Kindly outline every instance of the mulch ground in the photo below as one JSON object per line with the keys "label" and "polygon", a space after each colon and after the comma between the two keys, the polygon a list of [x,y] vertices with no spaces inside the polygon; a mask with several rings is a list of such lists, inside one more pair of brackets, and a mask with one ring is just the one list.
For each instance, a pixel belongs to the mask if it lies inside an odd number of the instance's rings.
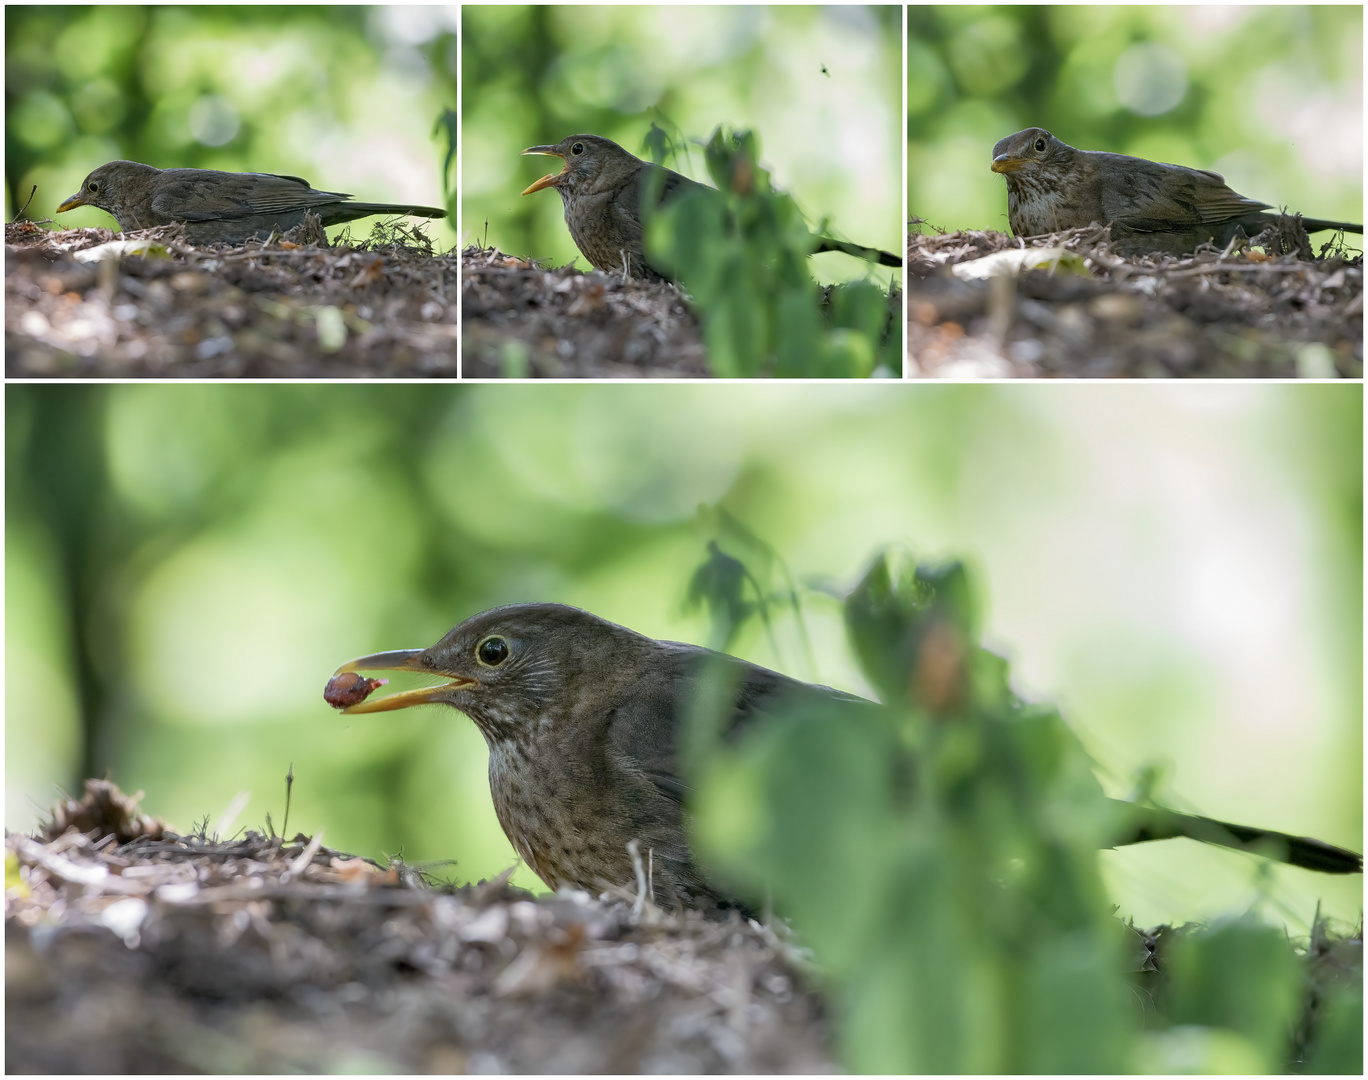
{"label": "mulch ground", "polygon": [[[436,868],[379,863],[325,847],[322,835],[289,839],[252,832],[225,841],[204,831],[179,836],[108,781],[89,780],[82,798],[64,800],[34,835],[6,835],[5,944],[5,1066],[9,1073],[312,1073],[399,1072],[788,1073],[837,1071],[827,1008],[816,989],[816,968],[783,923],[663,912],[647,901],[644,879],[634,895],[594,898],[571,890],[540,897],[508,885],[506,877],[458,887],[434,878]],[[1331,988],[1362,988],[1362,933],[1333,934],[1319,918],[1309,940],[1297,951],[1306,989],[1291,1047],[1291,1063],[1312,1060]],[[1172,947],[1199,925],[1145,931],[1127,926],[1133,947],[1126,969],[1143,1026],[1155,1026]]]}
{"label": "mulch ground", "polygon": [[107,247],[117,236],[107,229],[47,230],[27,221],[6,225],[5,290],[6,375],[13,378],[391,378],[456,377],[458,369],[457,264],[455,253],[437,254],[420,227],[377,224],[366,241],[336,240],[331,247],[317,221],[265,242],[198,248],[186,245],[178,225],[121,235],[123,239],[150,239],[159,245],[154,255],[120,255]]}
{"label": "mulch ground", "polygon": [[924,235],[915,231],[908,236],[908,376],[964,379],[1065,377],[1080,378],[1194,377],[1361,378],[1363,374],[1363,253],[1327,246],[1315,252],[1294,218],[1285,218],[1268,247],[1288,253],[1271,257],[1250,244],[1221,251],[1208,246],[1194,255],[1123,258],[1111,253],[1108,230],[1092,227],[1031,240],[1029,248],[1059,248],[1068,253],[1057,268],[1017,270],[1005,265],[1026,243],[992,231]]}
{"label": "mulch ground", "polygon": [[497,250],[471,245],[461,253],[464,377],[471,378],[529,377],[600,378],[707,377],[709,373],[699,323],[675,285],[629,281],[598,271],[583,273],[571,267],[549,269]]}
{"label": "mulch ground", "polygon": [[175,835],[107,782],[88,781],[84,798],[63,804],[39,835],[6,838],[6,1071],[74,1073],[167,1072],[420,1072],[777,1073],[835,1071],[824,1008],[805,974],[806,961],[781,927],[666,913],[645,904],[568,892],[541,898],[497,880],[456,888],[399,862],[384,866],[323,847],[321,837]]}

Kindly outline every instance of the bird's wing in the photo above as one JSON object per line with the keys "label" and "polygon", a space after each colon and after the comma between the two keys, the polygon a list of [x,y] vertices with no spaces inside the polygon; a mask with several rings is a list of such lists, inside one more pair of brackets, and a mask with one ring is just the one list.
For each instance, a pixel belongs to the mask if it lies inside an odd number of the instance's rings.
{"label": "bird's wing", "polygon": [[613,757],[621,764],[643,776],[658,792],[674,802],[681,804],[689,790],[679,774],[676,749],[677,730],[672,692],[673,682],[666,673],[657,671],[650,674],[651,685],[632,695],[611,712],[607,733],[608,748]]}
{"label": "bird's wing", "polygon": [[1102,187],[1102,206],[1108,220],[1138,231],[1168,231],[1225,221],[1267,208],[1268,204],[1244,197],[1229,188],[1218,173],[1117,155],[1098,155],[1112,160],[1116,166],[1099,173],[1104,179]]}
{"label": "bird's wing", "polygon": [[618,185],[612,192],[608,212],[616,229],[615,235],[622,236],[627,247],[639,247],[642,229],[638,209],[640,202],[640,189],[637,183],[626,182]]}
{"label": "bird's wing", "polygon": [[206,170],[174,169],[163,171],[156,181],[152,204],[153,211],[169,219],[192,221],[229,219],[264,213],[281,213],[338,202],[352,197],[348,194],[314,190],[301,178],[281,174],[229,173]]}

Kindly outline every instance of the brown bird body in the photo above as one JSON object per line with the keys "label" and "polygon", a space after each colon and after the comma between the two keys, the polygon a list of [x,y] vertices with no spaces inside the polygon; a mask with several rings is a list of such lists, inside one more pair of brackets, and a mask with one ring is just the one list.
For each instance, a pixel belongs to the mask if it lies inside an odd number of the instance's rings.
{"label": "brown bird body", "polygon": [[[734,738],[766,716],[786,715],[799,708],[838,710],[850,724],[868,721],[882,705],[827,687],[804,683],[747,662],[692,645],[655,640],[574,608],[555,604],[523,604],[493,609],[466,620],[430,648],[379,653],[343,664],[329,684],[332,702],[349,714],[385,711],[427,703],[443,703],[466,713],[482,733],[490,749],[489,782],[498,819],[517,852],[549,887],[575,886],[593,893],[634,891],[636,878],[628,843],[636,839],[643,862],[649,862],[655,901],[662,906],[708,909],[749,906],[719,886],[695,859],[688,835],[685,805],[688,791],[676,758],[682,731],[706,678],[723,676],[730,686],[730,706],[721,735]],[[1138,806],[1133,829],[1119,844],[1184,835],[1229,846],[1265,849],[1273,840],[1286,844],[1288,862],[1341,874],[1362,868],[1355,855],[1322,843]],[[342,676],[365,670],[399,670],[442,676],[445,684],[357,702],[335,692]]]}
{"label": "brown bird body", "polygon": [[435,218],[446,216],[443,209],[418,205],[352,202],[349,194],[316,190],[306,181],[295,176],[179,168],[162,170],[136,162],[114,161],[95,169],[83,182],[80,190],[57,207],[59,213],[82,206],[94,206],[113,215],[124,232],[183,221],[191,244],[233,244],[287,230],[303,223],[305,212],[317,215],[324,227],[378,214],[414,215]]}
{"label": "brown bird body", "polygon": [[489,781],[498,820],[517,852],[549,887],[573,886],[595,893],[634,888],[635,876],[628,841],[638,840],[641,860],[650,862],[656,903],[705,909],[736,905],[717,890],[695,860],[686,833],[683,802],[687,791],[676,760],[679,731],[703,664],[720,661],[736,676],[732,727],[812,698],[864,710],[877,705],[826,687],[817,687],[697,646],[655,640],[571,607],[553,604],[526,604],[493,609],[463,622],[429,649],[382,653],[352,661],[338,671],[393,669],[438,674],[454,681],[442,686],[372,699],[345,709],[347,713],[382,711],[437,701],[462,710],[482,732],[490,750]]}
{"label": "brown bird body", "polygon": [[[717,190],[664,167],[640,159],[611,140],[591,134],[572,135],[558,143],[529,147],[521,154],[557,156],[566,162],[561,172],[538,179],[521,193],[527,195],[548,187],[557,190],[562,198],[566,224],[576,245],[592,266],[603,271],[646,280],[666,280],[660,267],[651,265],[644,249],[641,207],[643,196],[658,206],[691,192],[713,192]],[[886,265],[901,266],[903,261],[896,255],[824,237],[816,237],[813,252],[839,251]]]}
{"label": "brown bird body", "polygon": [[[1003,139],[994,148],[992,170],[1005,176],[1008,190],[1008,221],[1015,236],[1032,236],[1095,224],[1110,225],[1113,244],[1123,255],[1155,252],[1188,253],[1204,242],[1224,246],[1237,235],[1255,236],[1278,221],[1277,215],[1263,213],[1270,205],[1237,194],[1214,172],[1105,152],[1076,150],[1041,128],[1029,128]],[[1362,225],[1316,219],[1302,219],[1307,232],[1335,229],[1362,233]]]}

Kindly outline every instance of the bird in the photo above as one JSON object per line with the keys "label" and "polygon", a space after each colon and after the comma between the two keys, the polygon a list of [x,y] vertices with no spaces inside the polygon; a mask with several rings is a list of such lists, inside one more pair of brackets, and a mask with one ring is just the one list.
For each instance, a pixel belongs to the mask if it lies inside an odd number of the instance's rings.
{"label": "bird", "polygon": [[[656,640],[571,606],[547,602],[501,606],[469,617],[428,648],[383,652],[361,657],[339,667],[325,690],[325,699],[345,714],[374,713],[436,702],[455,708],[473,720],[489,747],[489,783],[498,820],[517,853],[551,890],[570,886],[597,895],[631,889],[636,874],[629,845],[635,839],[642,860],[650,853],[653,899],[661,908],[752,912],[754,902],[721,886],[696,858],[688,839],[686,807],[690,788],[679,767],[681,733],[702,681],[719,677],[730,687],[731,701],[718,735],[733,742],[765,718],[815,708],[838,710],[852,722],[873,719],[884,705],[831,687],[806,683],[746,661],[691,644]],[[1361,856],[1319,841],[1126,803],[1131,812],[1119,844],[1182,836],[1231,847],[1274,851],[1294,865],[1334,873],[1362,872]],[[441,676],[439,685],[370,698],[382,681],[357,676],[369,670],[395,670]]]}
{"label": "bird", "polygon": [[378,214],[410,215],[434,218],[446,217],[444,209],[411,204],[349,202],[351,194],[316,190],[301,177],[279,174],[230,172],[185,168],[160,169],[133,161],[117,160],[98,167],[85,178],[79,191],[57,206],[57,213],[92,205],[113,215],[124,232],[179,222],[185,223],[187,238],[192,245],[233,244],[287,230],[303,223],[306,211],[320,217],[323,227]]}
{"label": "bird", "polygon": [[[587,134],[571,135],[557,143],[531,146],[520,154],[561,157],[565,163],[561,171],[539,178],[521,193],[525,196],[550,187],[561,194],[566,224],[577,247],[591,265],[602,271],[648,281],[662,281],[670,278],[661,265],[652,263],[644,250],[641,208],[643,193],[658,206],[690,193],[717,193],[716,189],[692,180],[675,171],[644,161],[608,138]],[[889,266],[902,267],[903,258],[891,253],[825,237],[815,237],[814,253],[837,251]]]}
{"label": "bird", "polygon": [[[1162,252],[1180,255],[1192,252],[1200,244],[1210,242],[1224,248],[1237,235],[1253,237],[1278,222],[1278,215],[1263,212],[1271,205],[1234,192],[1219,173],[1107,152],[1077,150],[1042,128],[1031,127],[1000,140],[994,147],[991,170],[1004,176],[1008,191],[1008,220],[1014,236],[1026,237],[1096,224],[1111,226],[1112,241],[1120,254],[1133,255]],[[1308,233],[1329,230],[1363,233],[1361,224],[1303,217],[1302,224]]]}

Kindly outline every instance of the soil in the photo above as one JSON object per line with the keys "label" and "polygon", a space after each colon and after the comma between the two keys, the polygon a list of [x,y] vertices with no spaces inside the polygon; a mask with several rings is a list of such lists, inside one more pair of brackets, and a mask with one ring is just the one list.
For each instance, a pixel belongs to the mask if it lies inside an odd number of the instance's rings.
{"label": "soil", "polygon": [[316,837],[178,835],[136,811],[136,802],[103,781],[89,781],[84,799],[64,802],[40,835],[6,837],[6,1069],[10,1072],[76,1073],[405,1072],[793,1073],[835,1071],[823,1001],[811,987],[810,966],[784,930],[732,916],[726,921],[662,912],[651,905],[568,892],[538,898],[499,879],[457,888],[398,861],[386,866],[329,849]]}
{"label": "soil", "polygon": [[[252,832],[224,841],[204,831],[179,836],[108,781],[89,780],[82,798],[63,800],[37,834],[6,836],[6,1070],[11,1073],[582,1072],[613,1073],[795,1073],[836,1071],[830,1020],[812,960],[783,924],[660,911],[648,902],[645,879],[635,896],[593,898],[573,890],[539,898],[499,878],[459,887],[436,879],[434,869],[354,857],[324,846],[323,836],[284,838]],[[1314,1061],[1330,991],[1362,989],[1362,928],[1337,935],[1318,919],[1309,941],[1295,952],[1304,971],[1304,998],[1290,1047],[1289,1066]],[[1166,974],[1173,946],[1201,926],[1125,928],[1133,947],[1125,967],[1144,1028],[1165,1029]]]}
{"label": "soil", "polygon": [[[963,379],[1196,377],[1361,378],[1363,374],[1363,253],[1346,249],[1340,237],[1315,252],[1296,217],[1285,217],[1276,232],[1221,250],[1206,246],[1193,255],[1122,258],[1111,252],[1108,230],[1092,227],[1024,241],[993,231],[923,235],[917,220],[908,238],[908,376]],[[1005,270],[982,260],[1004,260],[1004,253],[1037,248],[1063,249],[1067,254],[1054,269]]]}
{"label": "soil", "polygon": [[[457,264],[455,253],[437,254],[419,225],[377,223],[366,241],[352,241],[347,229],[330,245],[316,218],[282,236],[239,246],[189,247],[178,225],[117,235],[106,229],[49,230],[27,221],[6,225],[5,293],[6,375],[21,378],[454,378],[458,373]],[[118,239],[155,243],[150,254],[122,254],[107,245]]]}
{"label": "soil", "polygon": [[468,378],[531,377],[576,378],[688,378],[709,376],[699,322],[674,284],[629,281],[598,271],[583,273],[571,267],[545,269],[528,260],[473,245],[462,251],[463,375]]}

